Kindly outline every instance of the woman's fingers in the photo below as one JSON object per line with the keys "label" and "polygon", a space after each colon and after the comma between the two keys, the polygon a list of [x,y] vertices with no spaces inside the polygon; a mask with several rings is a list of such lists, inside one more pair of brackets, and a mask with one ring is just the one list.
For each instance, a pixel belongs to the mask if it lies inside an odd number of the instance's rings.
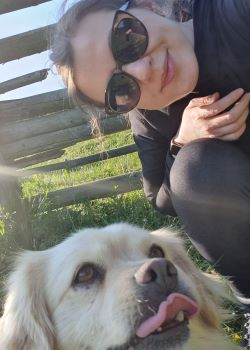
{"label": "woman's fingers", "polygon": [[231,110],[227,112],[215,117],[210,119],[206,125],[207,131],[211,137],[219,138],[226,141],[230,141],[237,140],[242,134],[245,130],[246,126],[246,120],[249,115],[249,111],[250,93],[246,93],[240,100],[240,101],[235,104]]}
{"label": "woman's fingers", "polygon": [[215,92],[214,94],[208,96],[197,98],[192,99],[189,104],[187,108],[190,109],[197,109],[197,112],[201,118],[210,118],[222,113],[223,112],[231,106],[237,102],[244,93],[244,89],[243,91],[242,87],[231,92],[227,95],[222,98],[220,98],[219,92]]}
{"label": "woman's fingers", "polygon": [[209,96],[193,99],[185,109],[182,118],[181,126],[180,126],[176,140],[181,143],[185,144],[193,140],[204,137],[215,138],[219,138],[228,141],[236,140],[241,136],[245,129],[246,125],[246,120],[249,114],[250,93],[244,93],[244,89],[236,89],[221,99],[219,93],[215,93]]}
{"label": "woman's fingers", "polygon": [[229,111],[221,114],[215,117],[210,119],[209,123],[208,121],[208,126],[212,129],[217,129],[227,125],[229,125],[236,122],[236,124],[238,120],[242,120],[242,116],[244,115],[246,120],[249,112],[250,94],[250,93],[247,93],[243,95],[243,96]]}
{"label": "woman's fingers", "polygon": [[228,135],[232,135],[235,134],[235,136],[238,135],[239,132],[246,123],[246,120],[250,111],[247,110],[243,112],[243,113],[235,122],[226,125],[215,129],[210,131],[211,135],[213,135],[213,137],[220,138]]}
{"label": "woman's fingers", "polygon": [[218,92],[215,92],[214,94],[203,97],[195,98],[190,101],[188,107],[192,108],[197,107],[207,106],[210,105],[215,102],[220,98],[220,96]]}
{"label": "woman's fingers", "polygon": [[219,99],[210,105],[202,109],[204,109],[203,118],[209,118],[217,115],[220,114],[233,105],[241,98],[244,93],[244,89],[239,88],[231,92],[227,95],[222,98]]}
{"label": "woman's fingers", "polygon": [[246,128],[246,123],[244,123],[239,129],[234,131],[234,132],[227,134],[223,135],[225,136],[217,137],[217,138],[222,140],[225,141],[234,141],[239,139],[240,137],[244,132]]}

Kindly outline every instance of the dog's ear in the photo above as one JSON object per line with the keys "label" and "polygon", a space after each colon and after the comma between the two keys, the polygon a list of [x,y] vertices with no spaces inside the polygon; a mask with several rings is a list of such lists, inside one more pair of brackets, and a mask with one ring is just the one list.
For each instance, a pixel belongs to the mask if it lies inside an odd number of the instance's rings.
{"label": "dog's ear", "polygon": [[229,285],[229,281],[223,280],[221,276],[210,274],[204,273],[200,273],[196,282],[198,286],[200,294],[201,302],[201,307],[200,316],[203,322],[208,326],[215,328],[220,328],[221,322],[229,317],[229,315],[223,307],[222,308],[223,301],[227,300],[232,303],[236,302],[232,295],[230,291]]}
{"label": "dog's ear", "polygon": [[6,302],[4,308],[4,313],[0,321],[0,349],[9,350],[36,350],[40,349],[47,350],[54,350],[53,340],[53,329],[46,303],[44,287],[45,283],[44,276],[46,259],[44,259],[43,252],[24,252],[18,257],[15,271],[10,275]]}

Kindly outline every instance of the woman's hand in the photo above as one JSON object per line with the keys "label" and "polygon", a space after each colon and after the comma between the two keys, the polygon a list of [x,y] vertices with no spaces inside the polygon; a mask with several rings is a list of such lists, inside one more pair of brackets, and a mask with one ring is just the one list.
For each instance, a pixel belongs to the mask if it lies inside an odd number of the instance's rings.
{"label": "woman's hand", "polygon": [[[238,139],[243,133],[246,127],[246,120],[249,114],[250,93],[244,93],[244,89],[236,89],[221,99],[220,96],[217,92],[212,95],[200,98],[192,99],[184,111],[181,124],[175,139],[177,143],[185,144],[193,140],[200,138],[215,138],[227,141],[233,141]],[[232,106],[228,111],[224,111],[231,106]]]}

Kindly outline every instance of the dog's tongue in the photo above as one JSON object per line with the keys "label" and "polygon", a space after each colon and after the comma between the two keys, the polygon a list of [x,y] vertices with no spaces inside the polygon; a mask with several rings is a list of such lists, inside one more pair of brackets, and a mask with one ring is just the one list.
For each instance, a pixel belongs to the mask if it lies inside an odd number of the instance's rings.
{"label": "dog's tongue", "polygon": [[179,312],[182,311],[190,318],[194,316],[199,312],[199,308],[197,304],[192,300],[188,297],[178,293],[172,293],[167,297],[166,301],[162,302],[159,307],[157,314],[144,321],[139,327],[136,332],[136,335],[141,338],[146,337],[154,332],[165,323],[173,321],[176,317]]}

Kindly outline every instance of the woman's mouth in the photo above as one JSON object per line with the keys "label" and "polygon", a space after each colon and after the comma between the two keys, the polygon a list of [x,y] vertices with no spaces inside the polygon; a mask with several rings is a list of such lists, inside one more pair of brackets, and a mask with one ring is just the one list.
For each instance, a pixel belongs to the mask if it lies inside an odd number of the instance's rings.
{"label": "woman's mouth", "polygon": [[171,82],[174,76],[175,69],[174,68],[174,63],[167,49],[166,52],[165,59],[164,61],[162,77],[161,82],[161,91]]}

